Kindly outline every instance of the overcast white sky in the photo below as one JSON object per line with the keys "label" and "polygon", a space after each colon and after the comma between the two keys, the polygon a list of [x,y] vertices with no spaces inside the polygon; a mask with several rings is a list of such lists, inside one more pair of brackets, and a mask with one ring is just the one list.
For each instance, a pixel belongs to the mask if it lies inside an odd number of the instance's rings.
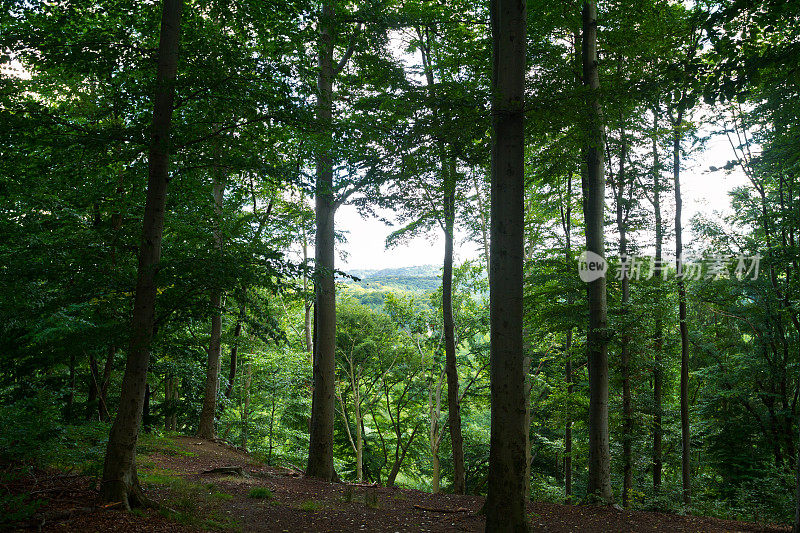
{"label": "overcast white sky", "polygon": [[[442,262],[444,249],[442,239],[433,234],[430,239],[418,238],[404,245],[385,250],[385,239],[397,227],[387,226],[377,219],[364,220],[351,206],[343,206],[337,213],[337,229],[349,232],[347,243],[339,244],[339,248],[348,254],[346,260],[337,259],[337,267],[341,269],[378,269],[433,264],[437,265]],[[711,214],[715,211],[731,213],[728,193],[732,188],[746,184],[746,179],[740,171],[728,175],[722,171],[708,172],[709,166],[721,167],[734,156],[726,136],[716,136],[711,139],[703,150],[684,162],[681,184],[684,208],[683,222],[685,231],[689,232],[690,220],[697,213]],[[467,242],[456,246],[457,261],[477,256],[479,245]],[[673,223],[671,206],[665,214],[665,225],[670,229]],[[692,244],[692,235],[688,233],[684,239],[688,244]],[[670,174],[665,173],[665,179],[671,178]],[[391,218],[391,213],[386,213],[387,218]]]}

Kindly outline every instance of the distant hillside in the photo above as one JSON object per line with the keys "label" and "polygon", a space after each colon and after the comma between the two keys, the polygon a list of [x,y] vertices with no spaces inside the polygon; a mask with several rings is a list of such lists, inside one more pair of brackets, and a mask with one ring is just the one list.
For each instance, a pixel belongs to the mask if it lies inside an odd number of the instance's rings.
{"label": "distant hillside", "polygon": [[379,310],[383,305],[384,296],[388,293],[411,295],[420,300],[427,300],[427,294],[438,289],[441,285],[441,268],[434,265],[422,265],[417,266],[383,269],[379,270],[359,269],[348,270],[347,273],[361,280],[357,282],[347,278],[342,280],[346,287],[345,292],[359,301],[363,305]]}
{"label": "distant hillside", "polygon": [[422,278],[433,277],[440,278],[441,270],[441,266],[435,265],[420,265],[416,266],[393,268],[388,268],[379,270],[359,269],[347,270],[346,272],[354,276],[364,279],[399,278]]}

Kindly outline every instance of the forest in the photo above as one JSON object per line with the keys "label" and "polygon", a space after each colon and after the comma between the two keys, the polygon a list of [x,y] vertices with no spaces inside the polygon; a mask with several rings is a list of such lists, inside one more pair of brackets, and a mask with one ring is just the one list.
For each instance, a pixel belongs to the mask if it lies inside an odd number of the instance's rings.
{"label": "forest", "polygon": [[[582,508],[619,517],[618,526],[577,523],[575,531],[631,530],[646,517],[712,517],[721,521],[685,530],[747,530],[744,523],[800,532],[800,2],[781,0],[150,0],[6,0],[0,13],[0,527],[72,531],[117,530],[156,531],[156,516],[192,530],[345,531],[337,522],[364,490],[362,512],[374,514],[373,530],[422,531],[422,518],[391,529],[382,521],[395,503],[414,513],[443,516],[443,532],[469,509],[463,531],[560,531],[546,520]],[[188,486],[166,468],[213,446],[264,466],[262,475],[336,489],[337,501],[281,504],[278,480],[261,495],[274,501],[258,509],[289,525],[251,524],[217,516],[239,499],[226,477],[207,490],[218,515],[196,522],[174,497]],[[336,224],[342,207],[358,210],[363,225],[391,227],[384,250],[399,266],[384,270],[343,262],[345,246],[359,246],[359,229]],[[74,478],[91,513],[57,515],[67,491],[41,485]],[[404,268],[409,242],[438,238],[444,253]],[[724,184],[724,202],[702,204],[704,183]],[[679,531],[667,518],[654,518],[647,530]]]}

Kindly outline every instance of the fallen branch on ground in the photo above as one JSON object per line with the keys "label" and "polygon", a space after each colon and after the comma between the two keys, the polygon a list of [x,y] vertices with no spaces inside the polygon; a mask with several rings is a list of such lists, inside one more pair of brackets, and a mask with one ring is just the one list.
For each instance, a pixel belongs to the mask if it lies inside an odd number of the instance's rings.
{"label": "fallen branch on ground", "polygon": [[202,472],[202,474],[222,474],[233,475],[241,477],[250,477],[243,469],[243,467],[237,466],[235,467],[219,467],[208,470]]}
{"label": "fallen branch on ground", "polygon": [[465,508],[450,509],[438,508],[431,508],[415,504],[413,507],[422,510],[432,512],[447,513],[451,513],[470,512],[470,510]]}

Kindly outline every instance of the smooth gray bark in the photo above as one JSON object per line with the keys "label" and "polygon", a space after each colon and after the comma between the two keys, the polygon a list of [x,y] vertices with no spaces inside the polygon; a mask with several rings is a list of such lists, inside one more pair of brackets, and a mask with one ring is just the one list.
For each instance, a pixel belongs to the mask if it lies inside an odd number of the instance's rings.
{"label": "smooth gray bark", "polygon": [[[448,421],[454,469],[453,482],[453,492],[457,494],[465,494],[465,472],[460,407],[459,381],[456,356],[455,324],[452,305],[452,284],[455,214],[455,201],[457,174],[456,159],[453,155],[447,156],[444,142],[439,142],[439,148],[441,163],[441,176],[443,184],[443,220],[439,220],[444,231],[445,247],[443,266],[442,291],[443,336],[445,353],[445,370],[447,381]],[[435,99],[434,88],[435,81],[431,51],[431,38],[427,29],[424,34],[428,40],[424,39],[422,30],[418,29],[418,34],[422,42],[422,58],[429,95]],[[436,462],[437,469],[435,486],[437,492],[439,487],[438,456]]]}
{"label": "smooth gray bark", "polygon": [[488,492],[485,507],[487,532],[528,532],[528,524],[525,507],[525,494],[529,482],[525,479],[527,432],[525,410],[525,375],[523,345],[524,170],[524,92],[526,65],[526,3],[522,0],[491,0],[491,20],[493,44],[492,111],[493,126],[490,243],[490,353],[491,423]]}
{"label": "smooth gray bark", "polygon": [[136,446],[141,420],[155,319],[156,287],[157,268],[160,258],[167,188],[169,177],[168,171],[170,135],[177,70],[182,0],[163,0],[151,139],[149,153],[149,172],[138,265],[138,271],[131,327],[131,335],[118,412],[111,429],[107,446],[100,492],[101,502],[118,503],[126,509],[147,504],[138,482],[135,458]]}
{"label": "smooth gray bark", "polygon": [[[612,502],[613,496],[610,481],[610,459],[608,417],[608,363],[607,348],[608,340],[607,325],[606,281],[604,276],[587,284],[589,315],[587,342],[589,381],[589,448],[588,467],[589,471],[587,491],[590,497],[605,502]],[[582,32],[583,84],[587,88],[586,137],[584,153],[586,160],[586,170],[583,177],[583,202],[587,251],[604,257],[604,209],[605,205],[604,142],[601,105],[599,99],[599,76],[597,62],[597,13],[594,1],[588,1],[583,4]]]}
{"label": "smooth gray bark", "polygon": [[[653,425],[653,486],[655,495],[660,492],[662,480],[662,438],[663,432],[662,425],[663,341],[663,322],[659,313],[655,320],[654,346],[653,385],[654,404]],[[660,194],[661,183],[658,140],[659,107],[657,103],[653,108],[654,118],[653,145],[653,201],[656,239],[655,246],[655,282],[660,288],[661,282],[661,269],[663,241],[663,233]]]}
{"label": "smooth gray bark", "polygon": [[682,451],[681,461],[682,483],[682,496],[684,505],[690,508],[691,502],[690,440],[688,381],[689,377],[689,345],[687,315],[687,302],[685,286],[683,277],[682,238],[682,199],[680,185],[680,166],[681,134],[680,130],[683,119],[683,110],[681,109],[674,120],[673,125],[673,172],[675,204],[676,277],[677,281],[679,302],[679,323],[681,343],[680,402],[681,433]]}
{"label": "smooth gray bark", "polygon": [[[622,437],[623,457],[623,480],[622,503],[623,507],[628,507],[633,481],[632,461],[633,415],[631,399],[630,354],[630,339],[627,323],[621,337],[621,360],[623,419]],[[621,130],[620,166],[617,176],[616,198],[617,224],[619,236],[619,255],[621,260],[628,260],[627,230],[628,220],[628,209],[625,205],[626,179],[627,141],[625,137],[625,131],[624,126]],[[621,281],[622,290],[621,313],[624,318],[629,313],[630,293],[630,277],[626,274]]]}
{"label": "smooth gray bark", "polygon": [[319,61],[317,107],[317,119],[322,135],[316,157],[316,203],[315,280],[315,309],[312,410],[310,425],[309,455],[306,471],[307,476],[329,480],[334,479],[333,444],[335,405],[335,382],[336,317],[335,298],[334,267],[335,243],[334,224],[335,204],[333,186],[333,167],[331,126],[333,113],[333,35],[332,28],[334,9],[330,2],[324,2],[319,23]]}
{"label": "smooth gray bark", "polygon": [[465,473],[460,409],[459,384],[456,356],[455,325],[453,314],[452,299],[454,223],[455,219],[455,188],[456,184],[455,171],[455,160],[452,158],[449,170],[443,163],[444,183],[444,219],[445,247],[442,284],[443,292],[442,297],[445,358],[445,366],[447,381],[448,420],[452,451],[454,469],[453,492],[457,494],[465,494]]}
{"label": "smooth gray bark", "polygon": [[174,376],[174,374],[170,374],[164,378],[165,390],[165,399],[164,406],[165,428],[166,431],[175,431],[177,424],[177,411],[178,392],[177,381]]}
{"label": "smooth gray bark", "polygon": [[[200,416],[197,436],[202,438],[215,439],[215,422],[221,358],[221,325],[222,319],[221,290],[214,288],[210,297],[210,304],[214,312],[212,317],[206,374],[206,379],[203,404]],[[214,223],[214,245],[217,252],[222,250],[222,239],[221,224],[224,190],[224,180],[215,171],[213,187],[214,210],[216,219]]]}

